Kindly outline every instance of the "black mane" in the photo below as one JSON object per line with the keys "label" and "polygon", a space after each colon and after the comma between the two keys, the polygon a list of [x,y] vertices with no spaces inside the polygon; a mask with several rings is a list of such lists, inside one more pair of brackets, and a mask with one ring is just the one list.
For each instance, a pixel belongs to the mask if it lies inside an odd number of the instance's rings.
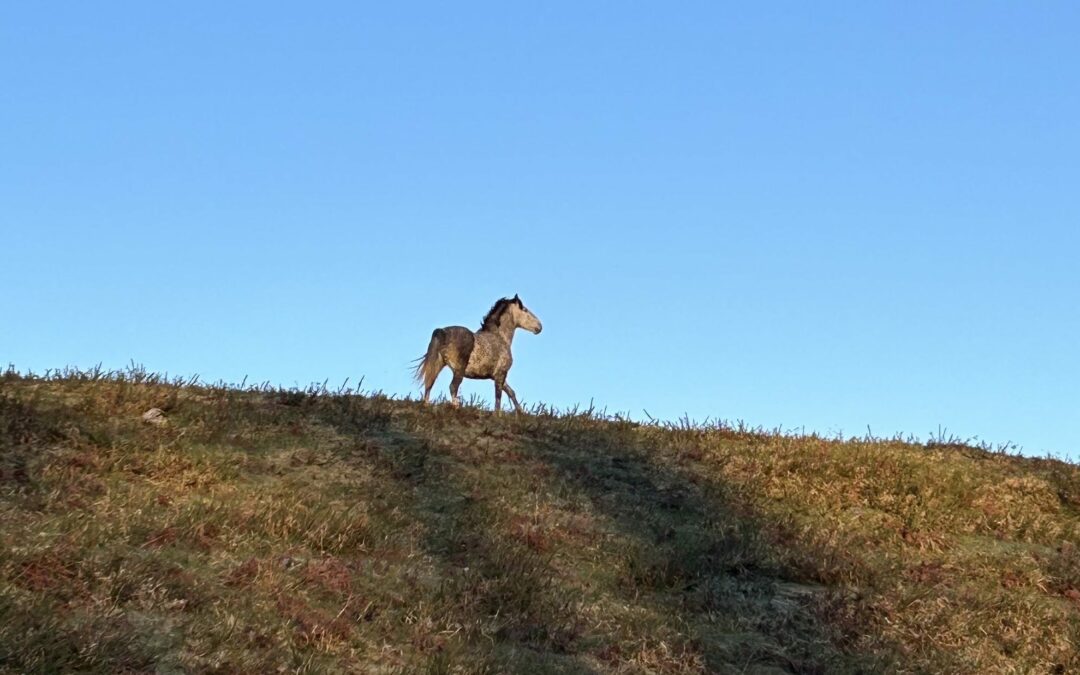
{"label": "black mane", "polygon": [[502,316],[511,306],[516,304],[519,308],[525,308],[519,298],[516,296],[513,298],[502,298],[497,301],[483,318],[480,330],[495,330],[500,324]]}

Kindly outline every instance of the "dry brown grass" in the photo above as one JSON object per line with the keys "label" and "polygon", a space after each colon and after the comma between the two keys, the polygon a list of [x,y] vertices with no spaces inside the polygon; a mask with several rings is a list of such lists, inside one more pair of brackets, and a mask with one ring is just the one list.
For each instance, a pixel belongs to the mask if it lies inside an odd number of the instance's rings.
{"label": "dry brown grass", "polygon": [[[841,440],[714,426],[638,424],[579,411],[497,416],[478,408],[426,407],[377,395],[209,386],[168,380],[134,369],[125,373],[67,371],[40,379],[9,373],[0,379],[0,672],[459,672],[697,673],[702,672],[1080,672],[1080,467],[1058,461],[1023,458],[944,440],[928,445],[877,439]],[[139,416],[151,406],[165,410],[168,423],[149,426]]]}

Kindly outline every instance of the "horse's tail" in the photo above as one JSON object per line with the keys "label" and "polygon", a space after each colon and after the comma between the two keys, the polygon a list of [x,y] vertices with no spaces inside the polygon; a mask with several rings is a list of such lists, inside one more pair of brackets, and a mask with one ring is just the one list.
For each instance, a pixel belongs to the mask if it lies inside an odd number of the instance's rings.
{"label": "horse's tail", "polygon": [[419,362],[414,371],[414,376],[417,382],[429,388],[444,366],[441,350],[446,341],[446,333],[442,328],[438,328],[433,331],[426,354],[415,360]]}

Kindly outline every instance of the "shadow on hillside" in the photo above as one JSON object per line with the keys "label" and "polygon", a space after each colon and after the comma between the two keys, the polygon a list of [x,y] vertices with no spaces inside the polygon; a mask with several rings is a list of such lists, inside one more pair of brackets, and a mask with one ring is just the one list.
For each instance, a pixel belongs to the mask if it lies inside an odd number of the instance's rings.
{"label": "shadow on hillside", "polygon": [[[646,616],[664,634],[635,636],[642,649],[666,650],[673,666],[692,671],[695,665],[711,672],[864,672],[890,669],[883,657],[845,653],[840,632],[813,605],[824,600],[816,588],[796,584],[770,551],[770,544],[749,516],[737,515],[721,484],[704,484],[655,461],[629,425],[596,422],[587,418],[490,418],[490,413],[474,410],[432,412],[444,426],[434,429],[418,426],[412,410],[404,416],[371,410],[362,415],[333,415],[326,419],[342,433],[367,440],[368,455],[410,500],[412,516],[422,522],[427,533],[423,546],[442,568],[442,605],[461,625],[477,627],[474,643],[481,637],[493,647],[486,656],[493,669],[529,670],[530,659],[553,658],[559,672],[595,672],[580,657],[587,653],[614,666],[633,656],[597,635],[582,635],[577,614],[581,598],[556,585],[551,559],[518,540],[503,536],[491,525],[498,515],[480,490],[454,468],[472,463],[482,476],[484,463],[499,462],[507,450],[549,468],[517,479],[543,481],[548,491],[582,497],[615,528],[623,560],[616,585],[620,603]],[[440,441],[446,428],[492,425],[505,439],[506,448],[476,455]],[[434,653],[433,661],[453,662],[453,651]]]}
{"label": "shadow on hillside", "polygon": [[796,584],[770,553],[770,545],[752,519],[738,512],[725,497],[724,485],[698,482],[653,459],[648,446],[641,445],[631,426],[583,420],[581,424],[569,424],[548,434],[523,439],[522,451],[554,468],[558,479],[582,492],[629,543],[621,584],[624,600],[666,615],[667,627],[688,637],[684,646],[697,651],[708,672],[769,670],[802,673],[831,672],[867,666],[867,661],[842,654],[829,631],[816,616],[811,605],[820,599],[819,588]]}
{"label": "shadow on hillside", "polygon": [[68,406],[55,404],[47,406],[32,398],[28,400],[0,392],[0,487],[26,492],[31,490],[37,479],[34,465],[41,455],[41,446],[63,441],[76,422],[82,422],[82,417]]}
{"label": "shadow on hillside", "polygon": [[[425,534],[421,543],[425,551],[438,565],[440,577],[432,613],[442,616],[440,629],[413,639],[420,650],[429,653],[429,671],[446,673],[461,656],[484,660],[490,672],[561,672],[592,673],[596,671],[574,655],[577,628],[573,606],[576,600],[554,583],[556,577],[545,558],[517,540],[500,537],[491,525],[497,516],[487,502],[448,465],[460,461],[420,434],[405,432],[388,412],[371,410],[323,418],[340,432],[358,439],[360,449],[408,505],[408,515],[422,523]],[[447,640],[438,633],[463,633],[464,640]]]}

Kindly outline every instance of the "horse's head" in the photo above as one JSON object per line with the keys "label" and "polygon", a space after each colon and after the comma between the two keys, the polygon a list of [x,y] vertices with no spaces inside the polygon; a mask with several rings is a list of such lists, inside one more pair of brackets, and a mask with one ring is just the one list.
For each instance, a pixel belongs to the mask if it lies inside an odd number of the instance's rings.
{"label": "horse's head", "polygon": [[529,331],[535,334],[539,334],[542,329],[541,321],[528,309],[524,305],[516,293],[510,305],[514,321],[516,326]]}

